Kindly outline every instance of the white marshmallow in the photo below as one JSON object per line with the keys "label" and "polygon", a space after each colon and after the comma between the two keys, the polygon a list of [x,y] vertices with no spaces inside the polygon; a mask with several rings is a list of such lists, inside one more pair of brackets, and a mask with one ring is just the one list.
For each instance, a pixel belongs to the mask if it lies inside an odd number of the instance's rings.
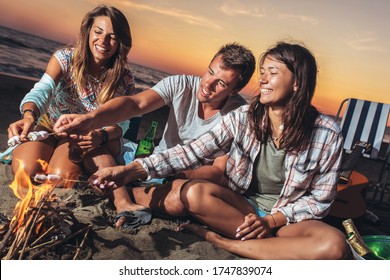
{"label": "white marshmallow", "polygon": [[47,177],[48,181],[51,183],[55,184],[59,182],[62,178],[59,175],[55,174],[48,174]]}
{"label": "white marshmallow", "polygon": [[36,174],[34,177],[34,181],[38,182],[39,183],[45,183],[47,180],[47,176],[44,174]]}
{"label": "white marshmallow", "polygon": [[49,135],[50,134],[46,131],[33,131],[35,132],[30,132],[27,137],[30,141],[35,141],[42,140],[46,139]]}
{"label": "white marshmallow", "polygon": [[49,175],[41,174],[36,174],[34,177],[34,181],[38,182],[39,183],[48,183],[55,184],[59,182],[62,178],[59,175],[55,174],[47,174]]}
{"label": "white marshmallow", "polygon": [[10,138],[7,143],[9,147],[12,147],[17,145],[21,143],[20,138],[19,136],[14,136]]}

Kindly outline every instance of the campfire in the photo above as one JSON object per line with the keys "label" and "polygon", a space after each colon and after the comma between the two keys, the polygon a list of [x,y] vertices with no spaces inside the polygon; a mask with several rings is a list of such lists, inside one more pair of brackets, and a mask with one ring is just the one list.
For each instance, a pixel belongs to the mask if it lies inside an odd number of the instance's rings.
{"label": "campfire", "polygon": [[[4,214],[0,217],[4,225],[0,229],[0,235],[1,239],[0,248],[0,255],[3,260],[18,259],[50,259],[65,258],[69,259],[71,254],[73,259],[78,259],[81,253],[90,229],[90,225],[81,225],[74,216],[70,206],[74,206],[70,201],[71,197],[62,199],[53,193],[54,189],[60,184],[68,183],[75,180],[62,179],[58,175],[48,174],[39,174],[34,177],[38,182],[33,181],[24,171],[23,164],[21,161],[18,170],[15,174],[14,181],[9,185],[15,195],[19,200],[14,209],[14,215],[11,220],[7,222]],[[44,170],[46,170],[47,164],[41,160],[40,162]]]}

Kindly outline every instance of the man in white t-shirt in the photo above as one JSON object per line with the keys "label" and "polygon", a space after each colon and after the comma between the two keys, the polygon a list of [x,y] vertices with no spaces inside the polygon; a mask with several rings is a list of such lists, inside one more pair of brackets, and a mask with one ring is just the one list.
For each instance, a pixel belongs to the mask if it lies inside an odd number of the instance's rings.
{"label": "man in white t-shirt", "polygon": [[[215,126],[220,120],[222,116],[247,102],[238,93],[249,81],[254,72],[255,66],[255,59],[252,52],[240,44],[234,43],[225,45],[217,52],[211,61],[205,74],[201,77],[186,75],[171,76],[163,79],[152,88],[132,96],[120,97],[108,101],[104,105],[90,113],[81,115],[73,114],[61,116],[53,128],[57,132],[80,133],[115,123],[153,111],[166,105],[170,108],[167,122],[159,145],[155,148],[154,153],[170,148],[178,144],[185,144],[197,138]],[[185,216],[184,208],[181,204],[179,197],[181,186],[189,179],[206,179],[217,182],[221,173],[225,169],[226,157],[218,158],[212,165],[202,167],[196,170],[186,171],[170,184],[163,187],[140,187],[132,188],[132,196],[137,204],[133,203],[127,189],[123,186],[112,191],[112,199],[117,211],[116,226],[135,227],[149,222],[151,217],[149,209],[173,216]],[[118,166],[106,171],[115,173],[115,169],[122,166]]]}

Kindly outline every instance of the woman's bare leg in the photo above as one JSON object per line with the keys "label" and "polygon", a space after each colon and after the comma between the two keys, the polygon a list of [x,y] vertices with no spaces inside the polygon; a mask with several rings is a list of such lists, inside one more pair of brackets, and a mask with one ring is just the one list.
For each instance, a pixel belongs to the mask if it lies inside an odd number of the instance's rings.
{"label": "woman's bare leg", "polygon": [[[29,177],[33,177],[36,174],[56,174],[65,179],[74,179],[82,174],[82,169],[77,165],[68,160],[68,144],[65,139],[58,140],[53,136],[50,137],[42,141],[33,141],[24,143],[15,148],[13,154],[12,166],[14,174],[22,163],[24,171]],[[56,186],[67,186],[66,182],[62,181]],[[38,160],[42,160],[41,164]],[[73,183],[68,186],[73,186]]]}
{"label": "woman's bare leg", "polygon": [[189,213],[195,217],[209,228],[219,233],[219,234],[209,232],[208,230],[191,225],[183,225],[183,227],[193,230],[197,233],[216,245],[231,252],[247,258],[260,259],[343,259],[349,256],[350,251],[343,233],[337,229],[326,224],[320,221],[312,220],[296,223],[281,227],[277,233],[277,237],[273,237],[258,239],[252,239],[244,241],[236,240],[235,236],[237,227],[243,223],[245,215],[254,211],[244,197],[224,187],[211,183],[203,181],[193,181],[185,185],[181,193],[181,198]]}
{"label": "woman's bare leg", "polygon": [[221,234],[230,238],[236,238],[236,230],[244,221],[245,216],[250,213],[254,213],[254,210],[247,200],[241,195],[227,188],[205,181],[190,181],[182,187],[181,195],[181,199],[187,210],[187,212],[204,224]]}
{"label": "woman's bare leg", "polygon": [[44,173],[42,166],[37,160],[40,159],[48,163],[56,147],[58,141],[52,136],[47,139],[43,141],[34,141],[22,143],[13,150],[12,168],[14,174],[20,168],[20,164],[22,164],[24,170],[30,177],[35,175],[37,173]]}
{"label": "woman's bare leg", "polygon": [[320,260],[331,259],[345,259],[349,258],[351,253],[344,236],[339,230],[328,225],[320,221],[310,220],[282,227],[278,232],[277,237],[272,237],[261,239],[253,239],[244,241],[229,239],[207,229],[200,225],[192,224],[183,224],[179,228],[189,230],[217,246],[230,252],[246,258],[255,259],[296,259],[300,260],[309,259],[316,259]]}
{"label": "woman's bare leg", "polygon": [[[58,145],[54,151],[52,156],[50,160],[47,173],[60,175],[62,178],[74,180],[79,178],[83,174],[83,170],[81,166],[69,160],[68,154],[69,152],[69,144],[65,139],[61,139],[58,143]],[[64,181],[63,184],[64,187],[72,187],[74,184],[74,182],[70,182]]]}

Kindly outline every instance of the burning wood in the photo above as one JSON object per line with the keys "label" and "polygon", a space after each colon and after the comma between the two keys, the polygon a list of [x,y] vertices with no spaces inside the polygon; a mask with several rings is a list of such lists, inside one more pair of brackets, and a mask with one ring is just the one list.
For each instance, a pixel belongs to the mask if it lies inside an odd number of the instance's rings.
{"label": "burning wood", "polygon": [[[81,248],[84,244],[90,229],[90,225],[81,225],[74,216],[72,211],[69,207],[71,204],[68,199],[62,200],[52,192],[56,186],[62,179],[57,177],[53,178],[55,182],[46,182],[38,186],[33,185],[29,177],[24,173],[22,163],[18,171],[16,172],[14,180],[10,186],[14,193],[20,200],[16,205],[14,211],[14,216],[8,224],[8,229],[4,224],[0,230],[0,237],[5,233],[0,244],[0,255],[2,259],[31,259],[46,258],[41,255],[51,252],[60,245],[67,245],[68,250],[65,254],[69,255],[69,242],[76,238],[76,245],[70,246],[75,260],[80,254]],[[79,237],[83,238],[80,243]],[[61,253],[55,253],[61,256]]]}

